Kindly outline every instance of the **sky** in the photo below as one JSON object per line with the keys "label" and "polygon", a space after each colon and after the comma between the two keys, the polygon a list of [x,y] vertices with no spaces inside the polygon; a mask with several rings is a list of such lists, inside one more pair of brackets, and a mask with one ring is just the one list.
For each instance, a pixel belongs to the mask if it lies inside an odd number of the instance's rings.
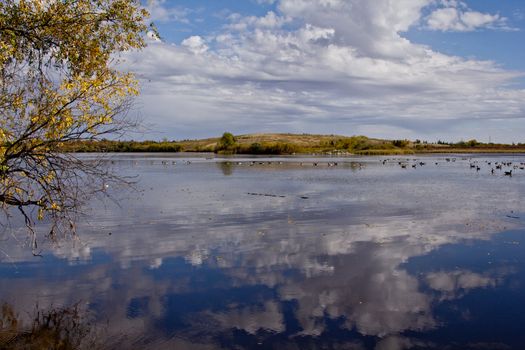
{"label": "sky", "polygon": [[135,72],[141,83],[141,95],[136,102],[136,110],[146,126],[147,133],[141,137],[150,139],[186,139],[216,136],[228,131],[237,134],[264,132],[280,132],[355,135],[393,139],[410,139],[454,141],[474,139],[485,142],[525,142],[525,1],[521,0],[151,0],[143,2],[160,33],[161,40],[149,34],[147,47],[140,52],[126,53],[123,68]]}

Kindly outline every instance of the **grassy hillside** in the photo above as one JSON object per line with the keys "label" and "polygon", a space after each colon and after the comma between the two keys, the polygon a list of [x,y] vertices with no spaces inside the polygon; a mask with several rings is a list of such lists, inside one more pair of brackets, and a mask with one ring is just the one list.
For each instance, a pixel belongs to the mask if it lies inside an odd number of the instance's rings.
{"label": "grassy hillside", "polygon": [[451,143],[428,143],[419,141],[399,140],[385,140],[369,138],[364,136],[353,136],[298,134],[251,134],[234,136],[226,132],[222,137],[194,140],[170,141],[112,141],[106,140],[95,142],[79,142],[64,144],[64,151],[73,152],[213,152],[225,154],[266,154],[270,155],[289,154],[333,154],[388,155],[422,153],[474,153],[485,152],[489,153],[498,152],[525,152],[525,145],[484,144],[473,140],[467,142]]}
{"label": "grassy hillside", "polygon": [[395,141],[373,139],[362,136],[354,136],[350,137],[333,135],[287,134],[248,134],[250,135],[235,135],[233,144],[223,145],[220,137],[196,140],[170,141],[157,142],[153,141],[114,141],[106,140],[95,142],[88,141],[65,144],[63,150],[70,152],[194,152],[214,152],[226,154],[304,154],[308,153],[339,154],[409,154],[414,152],[410,146],[410,142],[401,140]]}

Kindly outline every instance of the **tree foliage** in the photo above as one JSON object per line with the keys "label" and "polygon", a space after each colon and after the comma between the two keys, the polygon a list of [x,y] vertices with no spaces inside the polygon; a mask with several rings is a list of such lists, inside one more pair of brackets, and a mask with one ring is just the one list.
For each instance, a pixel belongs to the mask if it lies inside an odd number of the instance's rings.
{"label": "tree foliage", "polygon": [[138,93],[138,84],[131,73],[116,70],[121,52],[144,47],[145,19],[148,15],[136,0],[1,0],[0,5],[0,203],[7,212],[10,207],[18,207],[23,214],[29,227],[33,219],[28,214],[30,207],[36,208],[40,219],[50,215],[56,223],[69,216],[87,194],[104,188],[103,183],[112,178],[100,163],[86,163],[69,154],[60,153],[62,144],[72,141],[97,139],[103,135],[124,131],[134,125],[127,115],[132,97]]}
{"label": "tree foliage", "polygon": [[219,143],[217,149],[219,151],[234,151],[235,146],[236,144],[236,140],[233,134],[229,132],[224,132],[222,136],[219,141]]}

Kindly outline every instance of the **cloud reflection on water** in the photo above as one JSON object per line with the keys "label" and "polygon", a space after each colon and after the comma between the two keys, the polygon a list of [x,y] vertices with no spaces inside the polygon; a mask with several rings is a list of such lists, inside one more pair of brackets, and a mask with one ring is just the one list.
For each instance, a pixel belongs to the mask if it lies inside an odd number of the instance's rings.
{"label": "cloud reflection on water", "polygon": [[[186,340],[215,344],[217,336],[238,329],[254,336],[262,332],[300,337],[315,337],[331,331],[331,321],[349,331],[356,331],[360,337],[381,337],[376,349],[408,348],[418,343],[400,335],[409,331],[424,332],[441,326],[433,313],[434,303],[461,298],[472,289],[496,287],[501,280],[510,274],[509,270],[473,271],[465,269],[425,272],[423,280],[403,267],[411,258],[423,256],[446,245],[472,240],[487,240],[495,233],[520,226],[522,222],[503,215],[521,207],[524,190],[523,182],[469,173],[465,162],[438,168],[425,167],[408,172],[393,166],[381,167],[375,159],[365,160],[364,170],[350,172],[345,169],[306,169],[266,167],[264,173],[255,168],[237,167],[225,173],[211,163],[169,167],[156,165],[124,166],[122,172],[139,172],[143,192],[138,198],[124,202],[120,208],[111,206],[94,208],[91,224],[81,226],[81,242],[65,242],[49,251],[42,267],[27,257],[20,247],[10,241],[10,258],[24,273],[1,277],[10,282],[0,287],[3,299],[14,300],[20,311],[29,308],[37,299],[42,306],[65,305],[83,299],[108,325],[108,334],[124,334],[140,342],[168,340],[172,342]],[[285,197],[249,196],[250,192],[277,194]],[[422,280],[436,293],[431,293],[421,288]],[[357,336],[355,346],[367,347]],[[69,267],[57,258],[69,261]]]}

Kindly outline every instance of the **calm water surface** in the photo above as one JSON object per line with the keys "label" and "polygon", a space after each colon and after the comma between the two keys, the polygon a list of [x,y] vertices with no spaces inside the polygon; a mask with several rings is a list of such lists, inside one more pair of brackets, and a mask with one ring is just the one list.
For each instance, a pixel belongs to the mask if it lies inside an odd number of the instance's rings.
{"label": "calm water surface", "polygon": [[[136,177],[138,192],[126,192],[110,188],[120,200],[118,205],[110,201],[95,204],[79,224],[79,240],[62,240],[58,245],[42,244],[42,258],[33,257],[24,242],[24,232],[3,232],[0,255],[0,301],[15,309],[20,318],[30,318],[31,311],[79,306],[86,314],[99,346],[106,348],[177,349],[525,349],[525,170],[518,169],[525,156],[478,156],[474,158],[437,156],[388,159],[384,158],[262,158],[210,159],[177,155],[126,154],[111,156],[117,173]],[[495,162],[511,162],[518,167],[511,178],[499,170],[489,172]],[[468,165],[473,162],[480,166],[479,172]],[[404,170],[399,161],[409,164]]]}

